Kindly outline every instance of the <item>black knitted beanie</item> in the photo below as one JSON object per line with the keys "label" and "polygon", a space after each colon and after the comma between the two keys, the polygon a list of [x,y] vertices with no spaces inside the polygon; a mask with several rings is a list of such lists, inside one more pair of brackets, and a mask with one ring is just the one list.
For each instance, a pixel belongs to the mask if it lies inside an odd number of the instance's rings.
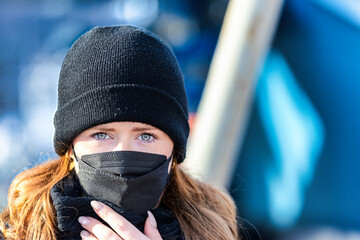
{"label": "black knitted beanie", "polygon": [[169,45],[153,33],[143,29],[128,25],[96,27],[81,36],[73,45],[67,54],[63,62],[60,74],[58,88],[58,106],[54,118],[55,133],[54,138],[54,149],[60,156],[64,155],[75,137],[88,128],[101,124],[118,121],[128,121],[145,123],[161,129],[173,140],[175,153],[178,153],[178,162],[182,162],[185,156],[187,139],[189,132],[187,99],[185,91],[183,77],[176,58]]}

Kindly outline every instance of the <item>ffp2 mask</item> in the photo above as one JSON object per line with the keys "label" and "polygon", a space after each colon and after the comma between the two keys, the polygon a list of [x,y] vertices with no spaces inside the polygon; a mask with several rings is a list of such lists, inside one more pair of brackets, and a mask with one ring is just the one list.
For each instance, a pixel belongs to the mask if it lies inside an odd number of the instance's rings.
{"label": "ffp2 mask", "polygon": [[155,207],[169,180],[168,168],[171,156],[167,159],[165,155],[132,151],[113,151],[111,152],[98,153],[81,156],[81,159],[76,158],[79,165],[79,171],[77,175],[84,194],[97,198],[111,202],[125,209],[141,213],[145,212]]}

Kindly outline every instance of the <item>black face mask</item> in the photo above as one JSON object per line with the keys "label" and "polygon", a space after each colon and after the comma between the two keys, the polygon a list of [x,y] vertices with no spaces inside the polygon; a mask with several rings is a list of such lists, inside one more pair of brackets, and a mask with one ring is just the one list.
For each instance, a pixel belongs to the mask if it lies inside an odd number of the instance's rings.
{"label": "black face mask", "polygon": [[84,194],[97,198],[108,201],[125,209],[139,213],[143,213],[155,207],[169,180],[168,168],[171,156],[167,159],[165,155],[154,154],[141,152],[129,151],[115,151],[85,155],[79,159],[75,157],[77,159],[79,166],[78,178]]}

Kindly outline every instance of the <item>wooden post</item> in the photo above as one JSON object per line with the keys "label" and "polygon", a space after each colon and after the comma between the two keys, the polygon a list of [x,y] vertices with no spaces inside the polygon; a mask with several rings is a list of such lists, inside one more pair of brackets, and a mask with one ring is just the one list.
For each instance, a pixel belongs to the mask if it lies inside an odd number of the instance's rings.
{"label": "wooden post", "polygon": [[198,110],[194,129],[189,144],[188,157],[184,163],[195,175],[221,187],[227,187],[232,177],[236,159],[240,150],[256,83],[257,78],[270,44],[280,12],[282,0],[230,0],[227,9],[220,35],[210,68],[206,84]]}

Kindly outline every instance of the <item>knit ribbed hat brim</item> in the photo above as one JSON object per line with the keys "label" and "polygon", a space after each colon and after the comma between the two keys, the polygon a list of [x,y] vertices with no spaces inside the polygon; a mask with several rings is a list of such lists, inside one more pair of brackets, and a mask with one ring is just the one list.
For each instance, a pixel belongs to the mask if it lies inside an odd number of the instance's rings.
{"label": "knit ribbed hat brim", "polygon": [[[87,129],[97,125],[113,122],[122,121],[139,122],[148,124],[158,128],[165,132],[173,140],[178,152],[184,152],[187,138],[186,131],[177,131],[177,128],[187,129],[186,116],[179,105],[174,98],[156,89],[135,85],[119,84],[96,89],[85,93],[67,104],[57,111],[54,119],[55,125],[62,125],[63,127],[57,131],[55,142],[55,149],[60,155],[64,155],[66,151],[62,146],[68,146],[76,136]],[[178,128],[173,127],[175,124]]]}

